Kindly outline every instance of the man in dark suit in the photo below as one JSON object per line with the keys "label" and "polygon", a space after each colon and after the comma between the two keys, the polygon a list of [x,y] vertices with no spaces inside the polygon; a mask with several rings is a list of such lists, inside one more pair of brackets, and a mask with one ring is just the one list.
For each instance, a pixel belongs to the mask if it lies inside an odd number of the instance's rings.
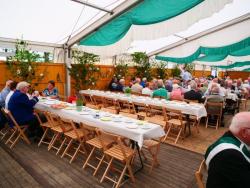
{"label": "man in dark suit", "polygon": [[235,115],[229,128],[229,131],[227,132],[207,149],[205,156],[206,162],[208,170],[207,188],[246,188],[250,187],[250,181],[249,183],[250,175],[250,116],[250,112],[242,112],[236,115]]}
{"label": "man in dark suit", "polygon": [[11,97],[8,104],[8,107],[10,111],[19,125],[29,125],[28,129],[29,131],[29,136],[32,137],[39,137],[42,135],[42,131],[38,121],[36,117],[33,113],[33,109],[34,105],[38,102],[38,98],[36,97],[40,94],[39,93],[34,96],[30,99],[28,98],[27,93],[29,89],[30,84],[26,82],[19,82],[17,85],[16,90]]}
{"label": "man in dark suit", "polygon": [[197,85],[195,81],[193,79],[191,82],[190,80],[190,84],[189,82],[191,90],[185,93],[184,94],[184,99],[192,100],[196,100],[199,101],[200,104],[203,100],[202,101],[202,97],[201,92],[200,94],[197,90]]}

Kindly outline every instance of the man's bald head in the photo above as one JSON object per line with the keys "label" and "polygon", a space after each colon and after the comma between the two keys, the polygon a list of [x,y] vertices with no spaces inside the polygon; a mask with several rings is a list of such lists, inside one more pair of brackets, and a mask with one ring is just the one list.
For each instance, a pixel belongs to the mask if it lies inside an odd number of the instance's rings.
{"label": "man's bald head", "polygon": [[229,129],[232,133],[246,144],[250,146],[250,112],[242,112],[237,114],[233,117],[233,118],[230,126]]}

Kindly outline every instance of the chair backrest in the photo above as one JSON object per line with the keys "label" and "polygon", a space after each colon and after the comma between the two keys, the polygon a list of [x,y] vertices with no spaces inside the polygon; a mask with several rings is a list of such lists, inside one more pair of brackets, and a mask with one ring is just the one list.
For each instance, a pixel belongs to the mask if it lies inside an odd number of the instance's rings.
{"label": "chair backrest", "polygon": [[90,94],[83,93],[81,94],[87,104],[89,101],[89,103],[93,103],[93,100]]}
{"label": "chair backrest", "polygon": [[172,109],[164,107],[163,108],[163,109],[166,120],[167,121],[174,118],[175,119],[176,119],[180,120],[181,126],[183,123],[183,115],[181,110]]}
{"label": "chair backrest", "polygon": [[93,138],[97,135],[96,130],[96,128],[91,126],[89,126],[81,122],[80,124],[80,128],[83,130],[84,134],[85,140],[88,140]]}
{"label": "chair backrest", "polygon": [[78,139],[80,139],[79,135],[77,131],[77,129],[73,121],[73,120],[68,119],[60,117],[61,122],[60,126],[64,133],[65,132],[66,132],[70,130],[73,130],[77,136]]}
{"label": "chair backrest", "polygon": [[106,132],[100,129],[97,129],[97,133],[100,139],[101,144],[104,149],[104,152],[107,148],[107,146],[105,144],[104,139],[107,138],[108,138],[114,141],[117,146],[119,146],[119,148],[122,154],[126,161],[128,160],[128,157],[125,151],[127,150],[125,148],[128,146],[125,146],[124,142],[122,142],[123,137],[112,133]]}
{"label": "chair backrest", "polygon": [[14,126],[20,131],[21,131],[21,128],[19,124],[18,124],[10,111],[4,108],[2,108],[2,110],[5,115],[10,122],[11,124],[12,122]]}
{"label": "chair backrest", "polygon": [[206,105],[207,114],[214,115],[222,115],[223,105],[223,103],[221,102],[207,102]]}
{"label": "chair backrest", "polygon": [[51,126],[51,127],[55,127],[60,125],[61,124],[61,120],[59,116],[55,114],[50,112],[46,112],[45,115],[47,119]]}
{"label": "chair backrest", "polygon": [[195,177],[197,182],[198,188],[205,188],[205,186],[203,182],[204,172],[208,170],[207,169],[206,165],[205,160],[203,160],[200,165],[198,171],[195,172]]}

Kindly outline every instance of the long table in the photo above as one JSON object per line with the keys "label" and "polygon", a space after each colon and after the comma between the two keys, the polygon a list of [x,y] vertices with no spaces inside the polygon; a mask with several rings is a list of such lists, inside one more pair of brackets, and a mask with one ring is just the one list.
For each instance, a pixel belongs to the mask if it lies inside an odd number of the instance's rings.
{"label": "long table", "polygon": [[132,95],[128,96],[122,93],[116,93],[108,91],[92,90],[82,90],[81,89],[80,94],[87,94],[93,96],[93,95],[105,97],[110,98],[117,100],[125,100],[129,102],[135,102],[142,103],[148,105],[154,105],[164,107],[171,109],[181,110],[183,114],[192,115],[196,116],[197,118],[198,119],[202,117],[206,117],[207,115],[206,109],[204,105],[202,104],[196,104],[190,103],[192,104],[187,104],[186,102],[170,101],[164,99],[154,98],[143,96]]}
{"label": "long table", "polygon": [[67,107],[63,109],[55,109],[51,107],[51,105],[61,103],[61,101],[49,99],[43,99],[38,102],[35,106],[35,108],[40,110],[47,111],[54,113],[64,118],[70,119],[78,123],[82,122],[87,125],[96,127],[108,132],[114,133],[125,137],[137,142],[139,147],[141,148],[145,139],[157,138],[161,137],[165,135],[163,128],[159,125],[151,123],[139,121],[131,118],[126,117],[119,115],[117,115],[102,111],[98,111],[87,107],[83,107],[82,111],[77,111],[75,106],[71,104],[67,103]]}

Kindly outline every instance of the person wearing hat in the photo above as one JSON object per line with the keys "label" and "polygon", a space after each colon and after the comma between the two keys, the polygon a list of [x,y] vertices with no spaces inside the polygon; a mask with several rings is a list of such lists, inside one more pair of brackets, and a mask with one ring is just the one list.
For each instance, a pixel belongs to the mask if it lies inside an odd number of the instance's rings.
{"label": "person wearing hat", "polygon": [[58,94],[58,90],[55,86],[55,82],[54,80],[50,80],[48,83],[48,84],[47,88],[43,90],[42,95],[45,97],[49,97],[53,99],[57,99],[59,98]]}
{"label": "person wearing hat", "polygon": [[8,105],[8,108],[19,125],[29,125],[28,129],[29,131],[30,137],[36,136],[39,137],[42,135],[42,132],[37,119],[33,112],[33,108],[38,101],[39,101],[37,97],[38,97],[39,93],[35,94],[30,100],[27,95],[28,89],[29,91],[30,84],[24,81],[17,83],[17,85],[16,90],[10,98]]}
{"label": "person wearing hat", "polygon": [[209,146],[205,154],[205,160],[208,170],[208,176],[206,186],[208,188],[235,188],[237,187],[242,188],[246,188],[250,187],[249,181],[250,177],[250,116],[250,112],[242,112],[235,115],[232,120],[231,124],[228,131],[220,138],[216,142]]}

